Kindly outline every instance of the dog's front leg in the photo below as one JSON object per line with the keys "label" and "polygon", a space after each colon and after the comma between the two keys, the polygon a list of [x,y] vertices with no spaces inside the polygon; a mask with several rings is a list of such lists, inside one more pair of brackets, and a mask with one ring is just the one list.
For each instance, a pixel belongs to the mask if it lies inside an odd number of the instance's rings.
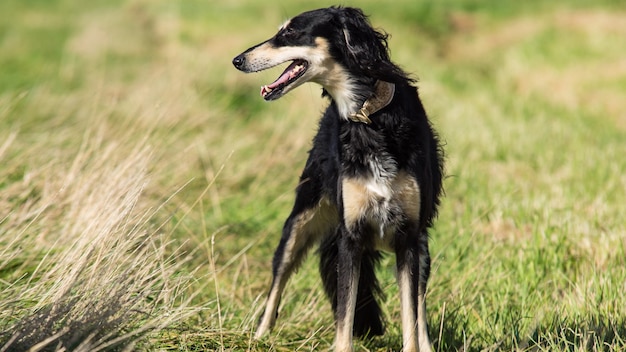
{"label": "dog's front leg", "polygon": [[336,332],[335,347],[336,351],[352,351],[352,343],[354,320],[356,305],[359,280],[362,251],[362,244],[345,229],[338,234],[341,236],[338,240],[338,274],[337,297],[336,326]]}
{"label": "dog's front leg", "polygon": [[407,247],[407,242],[397,246],[396,252],[397,268],[397,277],[400,294],[401,315],[402,325],[403,347],[403,352],[417,352],[418,340],[416,332],[417,324],[417,289],[418,261],[417,254],[414,248]]}
{"label": "dog's front leg", "polygon": [[315,242],[336,227],[337,219],[337,212],[335,208],[326,198],[322,197],[319,180],[310,176],[320,173],[314,164],[308,163],[301,177],[301,182],[297,188],[295,204],[290,215],[284,225],[280,242],[275,252],[272,265],[273,277],[266,303],[265,309],[259,321],[255,335],[256,340],[268,333],[275,323],[282,293],[289,278],[301,263],[307,252]]}
{"label": "dog's front leg", "polygon": [[284,226],[281,240],[275,252],[273,262],[273,277],[266,303],[265,309],[259,321],[255,336],[256,340],[266,334],[274,325],[276,319],[281,298],[283,291],[288,280],[291,275],[300,264],[306,253],[313,243],[316,234],[312,233],[308,227],[309,224],[315,216],[319,208],[300,209],[303,203],[296,203],[296,206]]}

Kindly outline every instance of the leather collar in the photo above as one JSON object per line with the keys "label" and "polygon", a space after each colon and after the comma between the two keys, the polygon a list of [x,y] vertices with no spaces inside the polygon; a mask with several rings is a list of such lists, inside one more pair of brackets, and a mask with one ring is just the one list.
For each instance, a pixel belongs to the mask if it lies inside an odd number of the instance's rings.
{"label": "leather collar", "polygon": [[373,95],[366,100],[361,108],[356,112],[349,114],[348,117],[351,121],[369,124],[371,123],[369,116],[377,112],[387,106],[393,99],[395,91],[395,84],[379,80],[375,84]]}

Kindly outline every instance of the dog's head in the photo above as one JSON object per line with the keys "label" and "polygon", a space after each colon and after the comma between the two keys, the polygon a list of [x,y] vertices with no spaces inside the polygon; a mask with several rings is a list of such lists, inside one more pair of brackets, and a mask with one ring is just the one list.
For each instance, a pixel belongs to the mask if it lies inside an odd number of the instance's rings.
{"label": "dog's head", "polygon": [[233,59],[234,67],[245,72],[257,72],[291,61],[287,68],[273,83],[261,87],[261,95],[266,100],[276,100],[303,83],[310,81],[318,83],[334,98],[343,95],[354,94],[355,80],[363,79],[372,81],[377,79],[390,80],[389,75],[400,70],[388,60],[387,35],[373,29],[362,11],[354,8],[338,7],[331,7],[305,12],[286,22],[273,37],[268,40],[250,48]]}

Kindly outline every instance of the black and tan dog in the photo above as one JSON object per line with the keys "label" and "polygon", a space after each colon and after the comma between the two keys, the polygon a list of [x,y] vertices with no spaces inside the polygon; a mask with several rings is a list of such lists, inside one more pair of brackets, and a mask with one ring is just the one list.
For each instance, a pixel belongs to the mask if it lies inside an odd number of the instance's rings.
{"label": "black and tan dog", "polygon": [[320,270],[324,286],[335,313],[336,327],[335,349],[339,351],[352,350],[352,336],[380,335],[385,331],[378,301],[381,292],[374,272],[383,250],[395,253],[400,296],[404,351],[431,351],[427,328],[425,296],[430,267],[427,232],[436,215],[442,188],[442,151],[419,98],[413,80],[388,58],[387,35],[372,28],[362,11],[354,8],[333,7],[301,13],[283,25],[275,36],[247,50],[233,59],[234,67],[245,72],[257,72],[290,61],[289,65],[276,81],[261,88],[261,95],[266,100],[276,100],[303,83],[311,81],[320,84],[330,103],[323,116],[296,193],[295,205],[284,226],[281,239],[273,259],[273,278],[264,312],[259,321],[256,338],[266,334],[274,325],[282,292],[288,279],[314,244],[320,243]]}

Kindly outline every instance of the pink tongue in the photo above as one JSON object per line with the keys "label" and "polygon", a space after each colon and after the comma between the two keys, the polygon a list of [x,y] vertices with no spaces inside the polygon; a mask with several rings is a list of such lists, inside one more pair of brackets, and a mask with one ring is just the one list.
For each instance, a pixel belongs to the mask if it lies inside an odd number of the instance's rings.
{"label": "pink tongue", "polygon": [[278,79],[269,85],[267,87],[271,89],[275,88],[281,84],[285,83],[289,80],[290,76],[290,72],[297,66],[296,62],[294,62],[288,66]]}

